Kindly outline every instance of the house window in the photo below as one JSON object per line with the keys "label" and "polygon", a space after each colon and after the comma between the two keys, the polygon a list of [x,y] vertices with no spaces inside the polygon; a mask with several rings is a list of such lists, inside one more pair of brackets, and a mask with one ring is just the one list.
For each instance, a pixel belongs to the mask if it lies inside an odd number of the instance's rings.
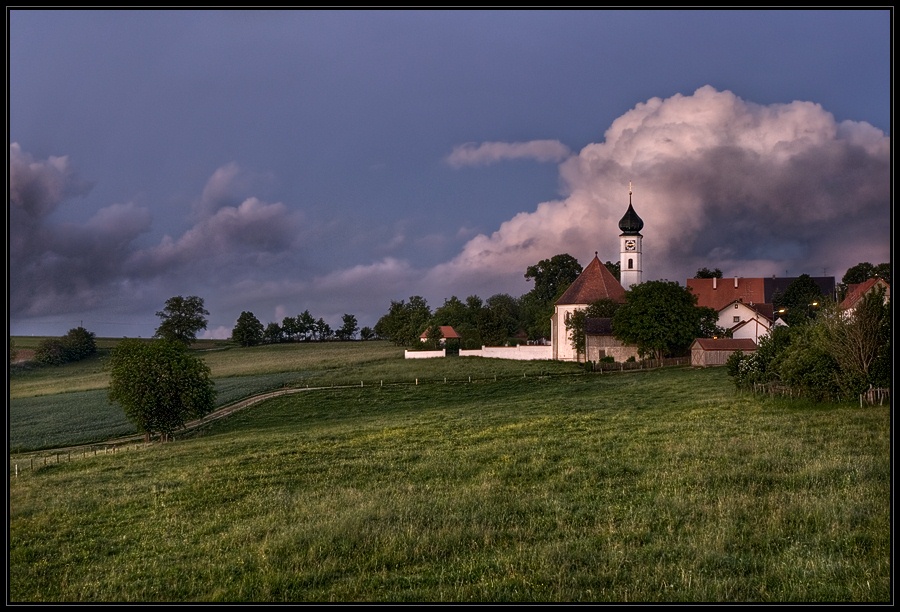
{"label": "house window", "polygon": [[633,269],[633,259],[629,258],[628,261],[628,269]]}
{"label": "house window", "polygon": [[735,303],[734,306],[735,309],[738,309],[739,308],[739,304]]}
{"label": "house window", "polygon": [[738,323],[741,321],[740,316],[735,316],[733,317],[733,321],[734,323]]}

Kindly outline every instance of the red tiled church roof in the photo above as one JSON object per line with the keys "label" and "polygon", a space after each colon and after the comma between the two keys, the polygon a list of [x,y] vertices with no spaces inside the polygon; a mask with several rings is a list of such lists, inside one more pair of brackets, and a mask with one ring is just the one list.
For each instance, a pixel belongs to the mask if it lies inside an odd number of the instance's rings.
{"label": "red tiled church roof", "polygon": [[618,303],[625,303],[625,290],[620,283],[595,254],[594,258],[556,302],[557,305],[583,304],[590,304],[602,299],[609,299]]}

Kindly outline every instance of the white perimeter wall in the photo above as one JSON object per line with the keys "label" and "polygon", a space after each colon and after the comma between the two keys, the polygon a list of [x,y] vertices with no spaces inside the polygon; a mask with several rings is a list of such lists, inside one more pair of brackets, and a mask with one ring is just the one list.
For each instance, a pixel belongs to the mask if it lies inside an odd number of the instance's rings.
{"label": "white perimeter wall", "polygon": [[460,349],[459,354],[460,357],[471,356],[491,358],[497,358],[517,360],[551,360],[553,357],[552,346],[548,345],[519,345],[511,347],[490,347],[484,346],[480,349],[470,350]]}
{"label": "white perimeter wall", "polygon": [[442,357],[446,357],[446,348],[441,350],[421,351],[414,351],[406,350],[404,351],[406,359],[418,359]]}

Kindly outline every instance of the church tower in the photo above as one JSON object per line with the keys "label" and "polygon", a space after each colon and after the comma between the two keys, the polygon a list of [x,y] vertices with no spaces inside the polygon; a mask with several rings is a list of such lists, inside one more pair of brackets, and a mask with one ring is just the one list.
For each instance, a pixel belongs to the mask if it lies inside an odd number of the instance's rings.
{"label": "church tower", "polygon": [[619,227],[622,232],[620,236],[620,283],[626,291],[630,289],[631,285],[642,283],[642,236],[639,231],[643,228],[643,221],[634,211],[631,200],[632,196],[631,182],[629,184],[629,205],[625,214],[619,222]]}

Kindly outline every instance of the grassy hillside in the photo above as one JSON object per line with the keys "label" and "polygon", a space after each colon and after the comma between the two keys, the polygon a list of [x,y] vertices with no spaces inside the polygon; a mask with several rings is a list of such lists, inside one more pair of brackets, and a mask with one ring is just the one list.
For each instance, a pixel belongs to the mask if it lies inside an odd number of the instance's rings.
{"label": "grassy hillside", "polygon": [[172,443],[133,446],[116,453],[60,458],[9,474],[9,602],[891,602],[891,461],[890,410],[887,406],[818,405],[735,392],[723,368],[683,368],[585,376],[573,364],[527,363],[462,358],[406,361],[392,354],[341,366],[336,347],[308,345],[282,357],[296,365],[282,373],[254,369],[267,359],[232,359],[246,350],[219,351],[223,370],[239,362],[256,362],[244,376],[217,377],[217,384],[290,376],[289,384],[365,379],[363,386],[305,391],[260,403]]}
{"label": "grassy hillside", "polygon": [[[523,362],[477,358],[460,358],[405,360],[402,349],[384,341],[365,342],[294,343],[242,348],[225,341],[204,341],[191,347],[210,368],[217,391],[217,405],[224,406],[252,395],[279,388],[293,387],[397,383],[413,383],[417,380],[455,380],[504,378],[552,374],[579,374],[583,371],[576,364],[556,362]],[[136,432],[120,407],[107,401],[109,377],[106,365],[110,351],[118,340],[99,339],[98,354],[91,358],[57,367],[22,364],[10,367],[9,392],[10,451],[16,452],[98,442]],[[26,344],[25,339],[15,338],[16,345]]]}

